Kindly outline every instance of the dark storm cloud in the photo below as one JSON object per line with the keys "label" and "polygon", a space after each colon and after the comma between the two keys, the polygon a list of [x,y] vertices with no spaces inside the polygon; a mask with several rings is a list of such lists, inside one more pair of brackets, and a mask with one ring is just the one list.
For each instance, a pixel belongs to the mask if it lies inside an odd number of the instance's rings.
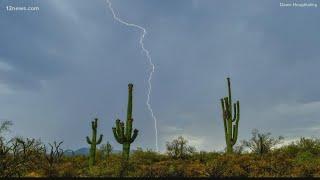
{"label": "dark storm cloud", "polygon": [[[318,112],[320,87],[317,83],[318,69],[320,65],[318,48],[320,43],[318,34],[320,26],[317,22],[320,16],[318,9],[304,8],[297,9],[279,8],[279,1],[219,1],[199,0],[187,1],[183,0],[171,1],[121,1],[113,0],[113,6],[122,18],[145,27],[148,32],[144,43],[150,51],[156,67],[153,82],[153,89],[151,102],[159,122],[160,148],[164,149],[165,141],[179,135],[185,136],[200,149],[224,149],[223,127],[219,103],[219,99],[226,95],[226,77],[231,75],[234,97],[241,101],[240,139],[249,137],[252,127],[293,138],[300,135],[310,136],[320,134],[317,121],[320,116]],[[145,105],[147,85],[148,64],[138,44],[140,31],[126,27],[114,21],[105,1],[71,0],[33,1],[29,3],[40,7],[40,12],[7,12],[3,7],[7,5],[21,5],[22,1],[2,1],[0,21],[0,80],[2,116],[15,121],[14,131],[26,136],[41,137],[45,140],[64,139],[67,147],[77,148],[85,145],[84,137],[88,135],[90,119],[99,116],[100,120],[100,130],[108,140],[115,144],[111,131],[115,118],[125,119],[127,89],[126,84],[131,81],[135,84],[134,109],[135,125],[141,133],[134,146],[154,148],[154,124]]]}

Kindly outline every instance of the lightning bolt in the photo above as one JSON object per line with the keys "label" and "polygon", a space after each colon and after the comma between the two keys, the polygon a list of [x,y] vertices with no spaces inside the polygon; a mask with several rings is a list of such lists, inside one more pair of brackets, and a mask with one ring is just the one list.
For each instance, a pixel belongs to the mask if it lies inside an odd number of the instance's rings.
{"label": "lightning bolt", "polygon": [[146,104],[149,111],[154,121],[155,134],[156,144],[156,151],[159,151],[158,146],[158,137],[157,120],[153,112],[153,110],[150,104],[150,97],[152,89],[152,82],[151,84],[153,74],[155,70],[155,66],[152,61],[149,51],[145,48],[144,44],[144,40],[145,36],[147,33],[146,29],[138,25],[131,23],[125,21],[118,17],[115,12],[110,1],[111,0],[106,0],[108,4],[108,6],[113,15],[113,19],[126,26],[135,28],[140,30],[142,33],[140,37],[139,43],[142,50],[146,56],[148,60],[151,70],[149,74],[148,81],[147,99]]}

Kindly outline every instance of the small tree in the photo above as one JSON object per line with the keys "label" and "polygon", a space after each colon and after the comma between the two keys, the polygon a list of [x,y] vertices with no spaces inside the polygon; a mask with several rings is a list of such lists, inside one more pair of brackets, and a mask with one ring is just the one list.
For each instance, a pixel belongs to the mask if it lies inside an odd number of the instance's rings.
{"label": "small tree", "polygon": [[19,177],[28,171],[36,169],[39,169],[40,165],[39,165],[41,157],[43,151],[43,147],[41,141],[33,139],[18,137],[12,138],[9,140],[7,142],[3,136],[3,132],[9,131],[9,126],[12,125],[11,121],[4,121],[0,126],[0,177]]}
{"label": "small tree", "polygon": [[0,134],[2,139],[2,134],[5,132],[9,131],[10,126],[14,125],[13,124],[11,121],[5,120],[7,121],[2,122],[0,126]]}
{"label": "small tree", "polygon": [[196,151],[195,147],[190,146],[188,145],[188,141],[181,136],[180,136],[176,139],[175,139],[171,142],[167,142],[166,144],[167,150],[167,154],[175,159],[186,159],[191,154],[195,152]]}
{"label": "small tree", "polygon": [[60,148],[60,147],[63,142],[64,141],[62,141],[58,143],[55,140],[53,144],[49,143],[50,148],[50,152],[48,154],[46,147],[44,153],[46,161],[46,167],[44,167],[45,170],[47,175],[50,177],[56,176],[58,175],[58,171],[57,169],[62,160],[63,154],[64,153],[62,148]]}
{"label": "small tree", "polygon": [[9,154],[10,149],[11,151],[11,147],[9,147],[10,140],[9,142],[6,142],[5,137],[4,139],[3,133],[9,131],[9,127],[13,124],[12,123],[11,121],[5,121],[1,123],[0,128],[0,175],[4,175],[3,174],[5,167],[5,159]]}
{"label": "small tree", "polygon": [[276,146],[277,144],[281,143],[284,138],[282,136],[276,137],[278,138],[271,137],[271,133],[258,133],[260,132],[256,129],[255,128],[252,132],[252,137],[250,140],[246,141],[245,139],[242,143],[245,147],[247,147],[254,153],[260,155],[262,155],[270,152],[272,148]]}

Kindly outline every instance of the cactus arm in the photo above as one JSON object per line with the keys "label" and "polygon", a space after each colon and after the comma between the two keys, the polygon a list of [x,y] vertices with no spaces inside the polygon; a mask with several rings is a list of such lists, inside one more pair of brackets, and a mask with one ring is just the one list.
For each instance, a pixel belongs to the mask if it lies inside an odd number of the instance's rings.
{"label": "cactus arm", "polygon": [[118,136],[120,140],[121,138],[121,128],[120,121],[118,118],[116,121],[116,125],[115,130],[116,128],[116,133]]}
{"label": "cactus arm", "polygon": [[232,140],[232,145],[234,145],[236,143],[238,134],[238,128],[236,124],[234,125],[233,126],[233,134],[232,139],[231,142]]}
{"label": "cactus arm", "polygon": [[233,117],[232,122],[236,121],[237,113],[236,103],[233,104],[234,108],[232,109],[234,109],[234,113]]}
{"label": "cactus arm", "polygon": [[222,111],[223,119],[225,119],[225,115],[224,117],[225,113],[225,109],[224,100],[222,99],[220,99],[221,103]]}
{"label": "cactus arm", "polygon": [[112,130],[115,138],[118,143],[121,144],[123,143],[122,139],[120,139],[119,135],[118,135],[115,127],[113,127]]}
{"label": "cactus arm", "polygon": [[226,112],[224,101],[225,100],[221,99],[221,104],[223,117],[224,129],[226,135],[228,133],[227,129],[226,116],[225,112]]}
{"label": "cactus arm", "polygon": [[[226,109],[225,114],[226,118],[228,125],[229,123],[229,119],[233,117],[230,116],[232,115],[230,109],[229,98],[227,97],[225,97],[224,101],[225,99],[225,111]],[[230,132],[230,129],[227,130]]]}
{"label": "cactus arm", "polygon": [[121,142],[122,140],[123,142],[124,136],[123,130],[124,132],[123,124],[118,118],[116,121],[116,129],[117,135]]}
{"label": "cactus arm", "polygon": [[114,136],[117,141],[118,141],[117,138],[118,140],[118,135],[115,127],[112,127],[112,131]]}
{"label": "cactus arm", "polygon": [[134,131],[130,141],[130,143],[133,143],[137,136],[139,131],[136,129],[134,129]]}
{"label": "cactus arm", "polygon": [[234,126],[233,124],[233,133],[234,131],[233,136],[233,144],[235,144],[237,140],[238,134],[238,127],[240,116],[240,106],[239,101],[237,101],[236,106],[235,106],[237,110],[237,113],[235,117],[234,118],[236,121]]}
{"label": "cactus arm", "polygon": [[229,98],[227,97],[224,98],[225,103],[225,107],[226,113],[225,111],[226,117],[227,118],[229,118]]}
{"label": "cactus arm", "polygon": [[92,144],[92,143],[87,135],[86,140],[88,144]]}
{"label": "cactus arm", "polygon": [[237,108],[236,121],[238,123],[240,119],[240,103],[241,102],[237,101],[237,107],[236,105]]}
{"label": "cactus arm", "polygon": [[100,144],[102,141],[103,135],[101,133],[100,136],[97,142],[96,143],[96,144]]}

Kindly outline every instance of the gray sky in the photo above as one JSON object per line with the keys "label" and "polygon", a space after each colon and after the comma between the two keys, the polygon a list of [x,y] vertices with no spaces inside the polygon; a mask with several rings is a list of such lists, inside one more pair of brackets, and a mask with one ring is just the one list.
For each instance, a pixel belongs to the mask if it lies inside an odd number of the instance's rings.
{"label": "gray sky", "polygon": [[[112,0],[113,6],[122,19],[145,27],[148,33],[145,39],[145,46],[150,52],[156,67],[152,84],[151,104],[158,121],[160,150],[165,150],[165,142],[179,135],[186,137],[198,150],[222,150],[225,145],[220,103],[220,98],[226,95],[226,77],[231,76],[234,100],[240,100],[241,114],[239,129],[239,139],[248,139],[253,128],[276,135],[283,135],[288,140],[302,136],[320,136],[320,86],[318,82],[320,62],[320,39],[319,8],[281,8],[278,0],[245,0],[241,1],[189,0],[139,0],[135,1],[123,0]],[[99,132],[104,134],[103,142],[110,141],[116,148],[120,149],[113,136],[111,129],[117,117],[124,120],[126,112],[127,94],[127,83],[134,82],[134,127],[141,131],[132,147],[155,148],[154,123],[146,106],[147,80],[150,66],[138,43],[141,32],[136,29],[129,28],[115,21],[104,0],[31,0],[27,1],[13,0],[0,0],[0,118],[14,121],[11,134],[39,138],[46,142],[56,140],[64,140],[64,147],[74,149],[87,146],[84,136],[91,135],[90,121],[95,117],[99,117]],[[7,11],[5,6],[39,6],[40,11]]]}

